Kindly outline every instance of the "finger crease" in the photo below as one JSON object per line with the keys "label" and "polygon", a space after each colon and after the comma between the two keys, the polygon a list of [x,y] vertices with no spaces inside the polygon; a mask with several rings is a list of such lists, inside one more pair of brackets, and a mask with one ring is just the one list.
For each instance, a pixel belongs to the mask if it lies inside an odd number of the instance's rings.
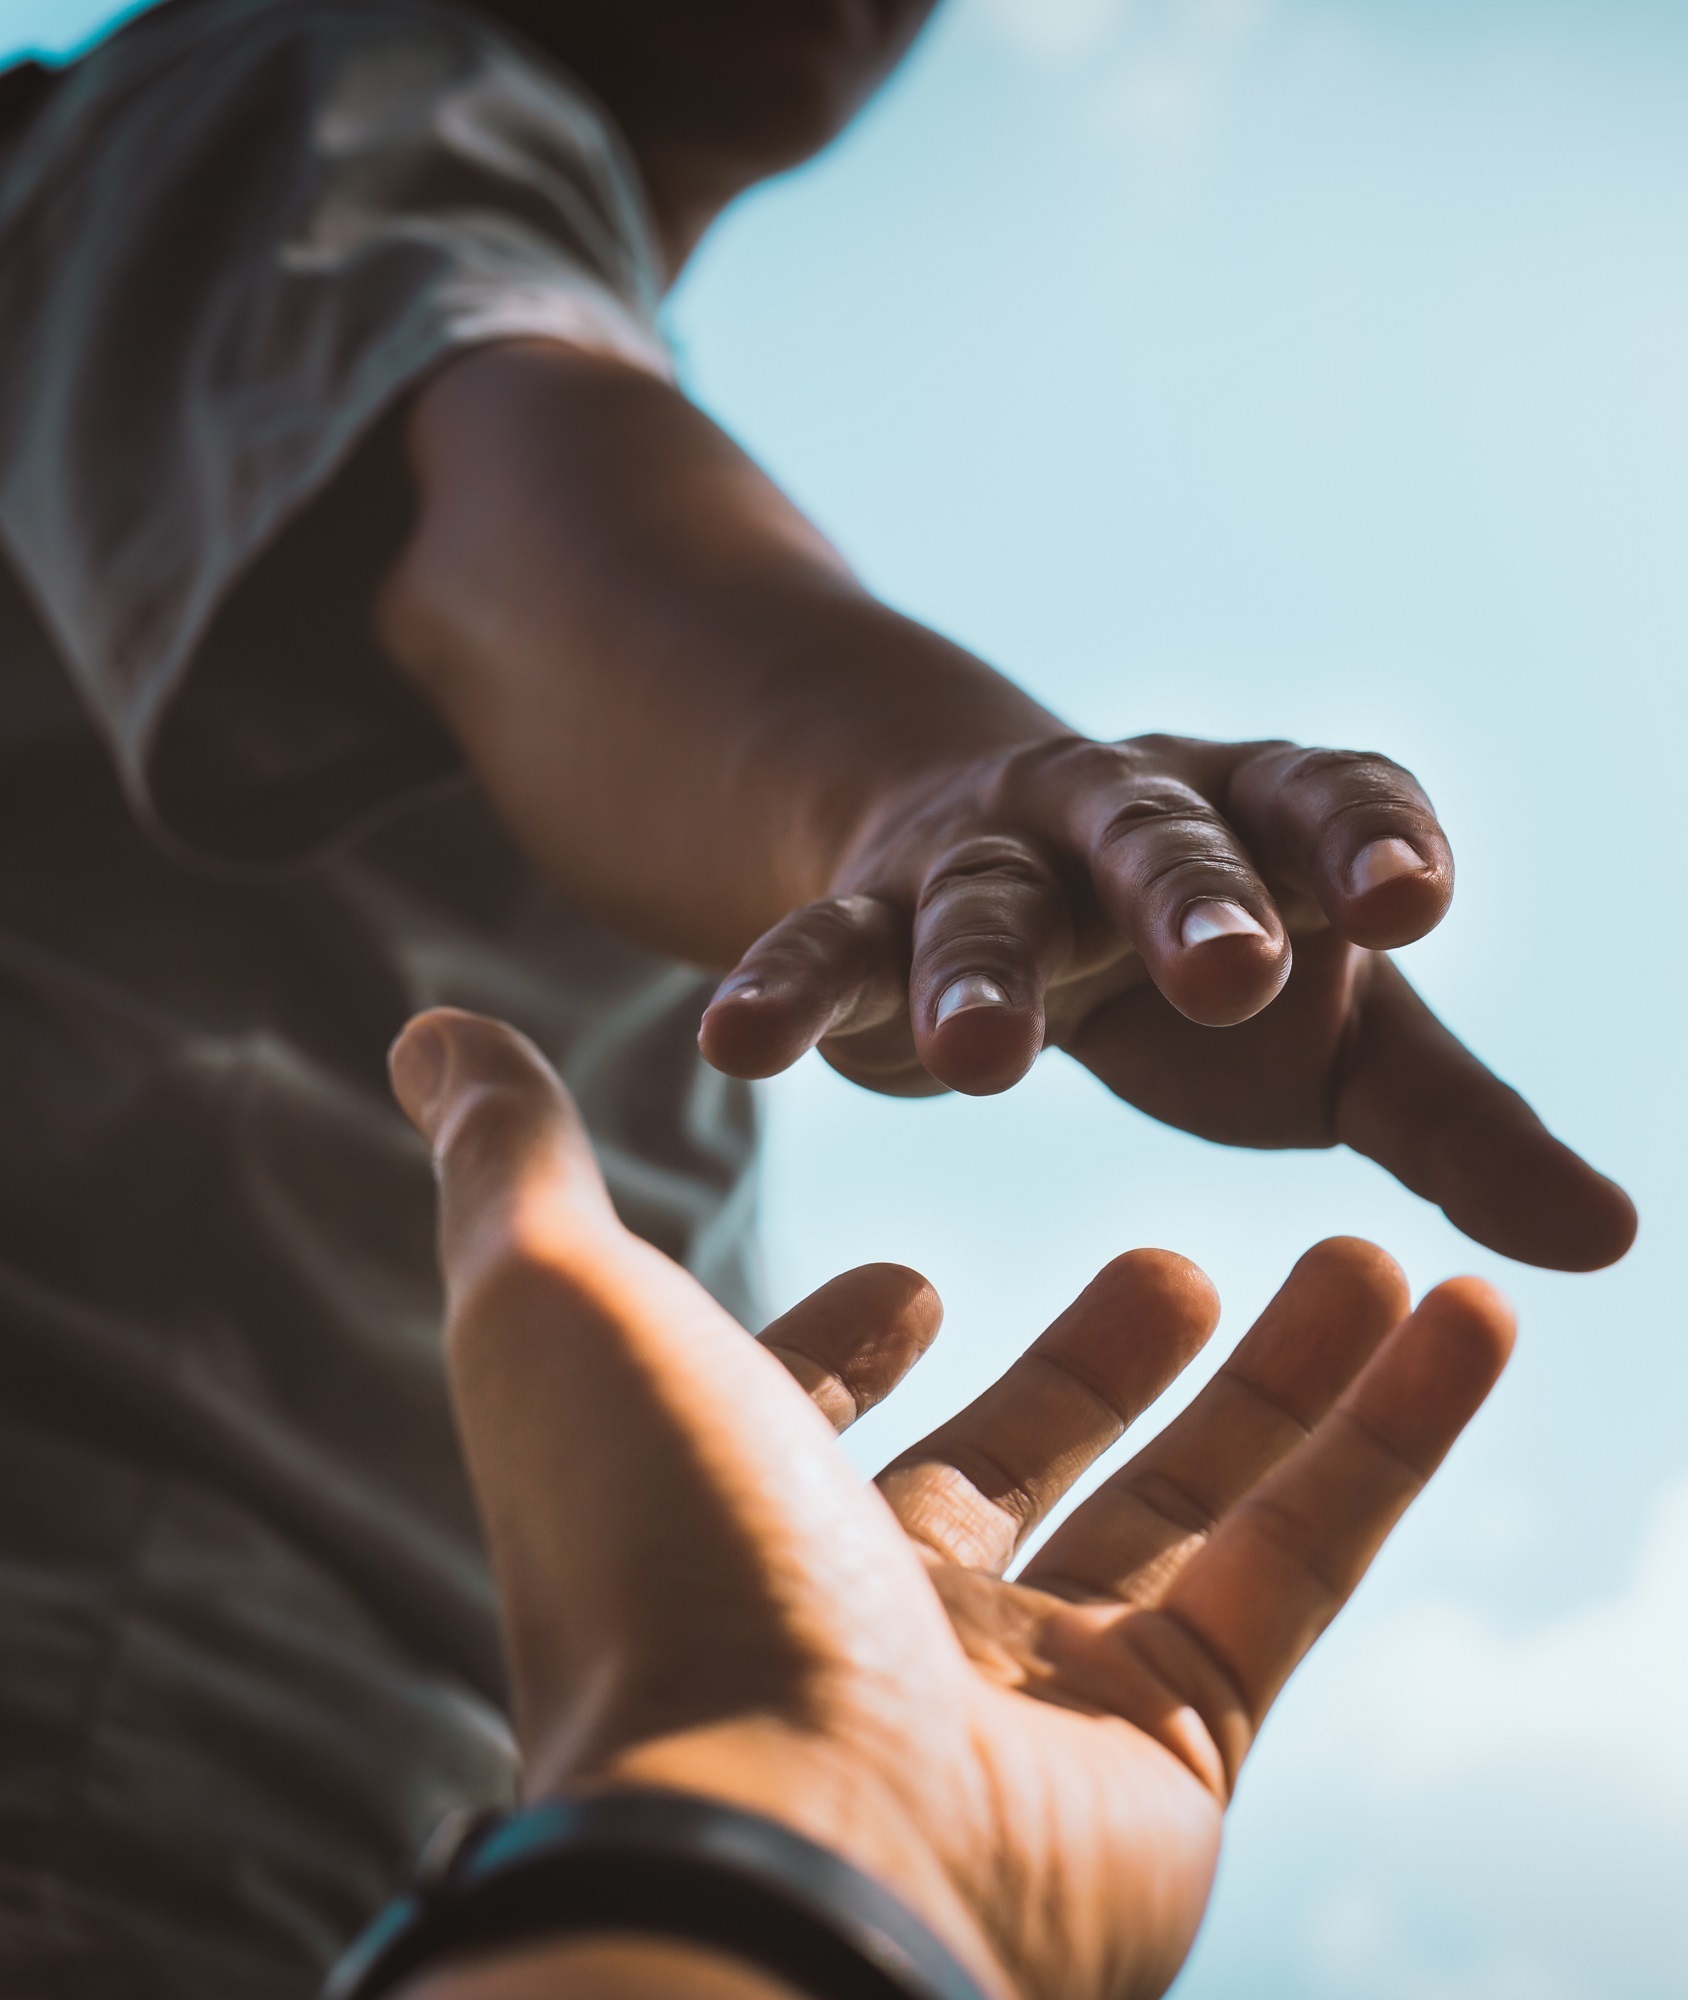
{"label": "finger crease", "polygon": [[1379,1454],[1407,1475],[1415,1491],[1425,1485],[1434,1469],[1419,1466],[1352,1409],[1340,1407],[1332,1413],[1335,1418],[1352,1429]]}
{"label": "finger crease", "polygon": [[1217,1524],[1217,1515],[1185,1486],[1169,1474],[1149,1468],[1139,1474],[1123,1474],[1121,1490],[1146,1510],[1181,1533],[1208,1537]]}
{"label": "finger crease", "polygon": [[928,1462],[946,1463],[972,1486],[981,1499],[995,1507],[1019,1526],[1023,1526],[1036,1507],[1036,1501],[1026,1484],[986,1449],[976,1444],[966,1443],[951,1450],[946,1458]]}
{"label": "finger crease", "polygon": [[794,1345],[763,1340],[759,1343],[769,1354],[779,1358],[795,1378],[797,1372],[789,1368],[791,1360],[800,1360],[817,1370],[820,1378],[807,1392],[813,1400],[817,1390],[830,1386],[838,1387],[849,1400],[853,1421],[862,1414],[862,1400],[852,1385],[840,1371],[807,1351]]}
{"label": "finger crease", "polygon": [[[1168,1606],[1160,1606],[1139,1616],[1164,1618],[1192,1646],[1221,1683],[1221,1691],[1248,1721],[1252,1732],[1256,1730],[1261,1719],[1236,1670],[1219,1652],[1211,1639],[1184,1614]],[[1173,1698],[1196,1710],[1217,1745],[1217,1738],[1202,1706],[1190,1691],[1181,1689],[1159,1668],[1144,1658],[1139,1649],[1136,1655],[1146,1669]],[[1227,1766],[1233,1786],[1237,1775]]]}
{"label": "finger crease", "polygon": [[1312,1423],[1250,1378],[1228,1366],[1220,1371],[1220,1377],[1244,1392],[1262,1408],[1284,1420],[1304,1439],[1312,1434]]}
{"label": "finger crease", "polygon": [[1237,1514],[1250,1518],[1263,1538],[1320,1590],[1334,1606],[1340,1606],[1353,1587],[1329,1575],[1311,1554],[1306,1523],[1274,1500],[1256,1495],[1247,1497],[1238,1507]]}
{"label": "finger crease", "polygon": [[1145,870],[1141,877],[1141,888],[1146,891],[1159,889],[1183,876],[1196,876],[1203,891],[1211,897],[1215,886],[1212,879],[1215,874],[1223,874],[1231,878],[1235,894],[1247,895],[1256,888],[1255,878],[1240,864],[1232,851],[1217,847],[1196,852],[1174,852]]}
{"label": "finger crease", "polygon": [[1137,1413],[1135,1409],[1128,1409],[1103,1386],[1064,1357],[1055,1354],[1040,1352],[1034,1348],[1024,1359],[1029,1363],[1036,1363],[1068,1381],[1084,1393],[1097,1408],[1108,1417],[1116,1428],[1116,1434],[1129,1426]]}
{"label": "finger crease", "polygon": [[1018,886],[1042,890],[1054,890],[1056,885],[1052,871],[1034,856],[1005,852],[944,861],[928,878],[919,900],[923,908],[947,887],[965,888],[983,880],[1002,880]]}
{"label": "finger crease", "polygon": [[1040,1569],[1030,1579],[1023,1571],[1017,1580],[1045,1594],[1078,1604],[1089,1605],[1118,1601],[1119,1594],[1114,1588],[1101,1586],[1094,1580],[1059,1571],[1044,1571]]}
{"label": "finger crease", "polygon": [[1211,837],[1223,830],[1217,815],[1201,813],[1183,805],[1175,806],[1137,808],[1129,817],[1116,814],[1095,842],[1094,851],[1098,856],[1104,856],[1116,848],[1132,843],[1145,833],[1158,833],[1170,830]]}

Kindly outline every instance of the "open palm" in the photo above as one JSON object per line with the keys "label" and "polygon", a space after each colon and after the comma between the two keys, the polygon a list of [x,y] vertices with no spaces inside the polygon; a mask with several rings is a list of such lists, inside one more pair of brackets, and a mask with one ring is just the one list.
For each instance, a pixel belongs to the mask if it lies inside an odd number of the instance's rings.
{"label": "open palm", "polygon": [[936,1300],[915,1274],[879,1265],[837,1279],[752,1343],[680,1269],[620,1228],[569,1100],[531,1046],[495,1023],[440,1012],[415,1022],[395,1050],[395,1083],[439,1158],[453,1393],[502,1597],[527,1791],[634,1782],[701,1790],[768,1813],[831,1845],[894,1887],[997,1992],[1083,2000],[1162,1993],[1189,1950],[1211,1883],[1224,1807],[1263,1713],[1499,1374],[1512,1338],[1505,1304],[1474,1280],[1443,1285],[1410,1314],[1400,1272],[1371,1245],[1335,1240],[1307,1254],[1251,1333],[1190,1406],[1065,1521],[1012,1582],[1003,1573],[1052,1504],[1200,1349],[1218,1319],[1214,1292],[1194,1266],[1163,1251],[1134,1252],[1113,1262],[993,1388],[865,1487],[832,1441],[835,1428],[892,1386],[936,1330]]}

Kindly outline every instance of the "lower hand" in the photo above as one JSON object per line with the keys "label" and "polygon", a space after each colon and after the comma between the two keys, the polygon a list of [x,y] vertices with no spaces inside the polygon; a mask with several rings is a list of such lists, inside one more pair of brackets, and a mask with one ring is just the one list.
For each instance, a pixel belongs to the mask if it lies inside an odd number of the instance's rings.
{"label": "lower hand", "polygon": [[1382,1164],[1479,1242],[1526,1262],[1582,1270],[1615,1261],[1634,1238],[1635,1214],[1625,1194],[1550,1136],[1525,1103],[1443,1029],[1384,955],[1432,930],[1452,896],[1453,858],[1427,798],[1407,772],[1379,756],[1153,737],[1113,745],[1055,736],[909,783],[871,822],[842,867],[833,897],[794,912],[754,945],[716,995],[700,1037],[709,1060],[736,1076],[773,1075],[814,1044],[845,1076],[886,1092],[999,1091],[1018,1081],[1047,1043],[1065,1048],[1119,1095],[1163,1121],[1225,1143],[1262,1147],[1351,1146]]}
{"label": "lower hand", "polygon": [[1210,1889],[1225,1808],[1264,1713],[1497,1378],[1512,1341],[1508,1308],[1474,1279],[1442,1285],[1410,1313],[1401,1273],[1371,1245],[1339,1240],[1312,1250],[1209,1386],[1007,1581],[1019,1547],[1075,1478],[1175,1377],[1213,1330],[1218,1301],[1199,1271],[1168,1252],[1138,1251],[1114,1261],[995,1387],[865,1487],[833,1444],[831,1426],[886,1389],[935,1328],[935,1300],[913,1275],[877,1267],[835,1282],[769,1332],[793,1372],[744,1335],[686,1274],[617,1223],[574,1108],[530,1044],[481,1018],[439,1012],[414,1022],[393,1053],[396,1089],[439,1160],[450,1377],[501,1595],[526,1791],[638,1782],[698,1790],[781,1819],[891,1884],[993,1991],[1048,2000],[1121,2000],[1163,1993],[1187,1954]]}

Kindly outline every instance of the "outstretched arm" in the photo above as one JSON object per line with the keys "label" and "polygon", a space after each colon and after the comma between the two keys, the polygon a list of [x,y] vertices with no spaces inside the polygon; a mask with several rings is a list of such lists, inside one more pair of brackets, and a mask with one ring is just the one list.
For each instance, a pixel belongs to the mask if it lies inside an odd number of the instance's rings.
{"label": "outstretched arm", "polygon": [[872,811],[903,785],[946,765],[1063,734],[1059,721],[982,662],[871,598],[821,536],[716,426],[667,383],[624,363],[531,342],[484,350],[451,367],[418,398],[410,432],[422,508],[418,531],[379,608],[389,651],[430,693],[536,862],[587,908],[665,950],[723,971],[788,911],[825,894]]}
{"label": "outstretched arm", "polygon": [[897,1093],[1008,1088],[1049,1042],[1069,1049],[1126,1099],[1204,1136],[1255,1146],[1355,1144],[1482,1240],[1528,1261],[1585,1269],[1623,1253],[1635,1226],[1626,1197],[1567,1151],[1417,1003],[1381,954],[1432,929],[1452,895],[1452,858],[1430,805],[1410,775],[1380,756],[1147,736],[1113,744],[1086,741],[983,662],[874,600],[774,485],[675,388],[632,367],[546,343],[484,350],[447,368],[419,397],[410,423],[420,521],[377,606],[388,650],[433,699],[532,859],[584,908],[667,951],[731,972],[704,1024],[705,1054],[732,1074],[772,1075],[813,1044],[856,1081]]}

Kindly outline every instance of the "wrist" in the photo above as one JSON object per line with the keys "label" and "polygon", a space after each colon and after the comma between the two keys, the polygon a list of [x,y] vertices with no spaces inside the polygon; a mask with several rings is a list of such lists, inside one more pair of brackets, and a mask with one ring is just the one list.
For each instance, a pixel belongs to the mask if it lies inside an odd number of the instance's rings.
{"label": "wrist", "polygon": [[525,1789],[530,1802],[552,1790],[571,1790],[585,1780],[591,1789],[633,1787],[689,1793],[762,1816],[827,1849],[889,1890],[957,1956],[987,1993],[1009,2000],[1013,1992],[982,1922],[959,1889],[947,1855],[940,1853],[928,1829],[943,1825],[954,1850],[965,1851],[967,1838],[953,1797],[921,1801],[878,1770],[878,1761],[864,1743],[839,1741],[762,1717],[670,1735],[628,1747],[586,1773],[551,1780],[538,1764]]}
{"label": "wrist", "polygon": [[396,2000],[804,2000],[793,1987],[707,1947],[640,1937],[606,1934],[541,1943],[465,1959],[438,1969],[402,1989]]}
{"label": "wrist", "polygon": [[772,762],[809,773],[808,893],[795,900],[814,900],[847,885],[860,859],[881,846],[892,828],[907,827],[930,812],[936,821],[946,816],[946,795],[953,792],[956,809],[978,796],[978,770],[1034,746],[1072,737],[1072,729],[989,665],[939,636],[864,596],[841,624],[838,639],[853,656],[849,666],[839,663],[838,684],[848,698],[816,699],[800,682],[783,702],[773,696],[769,713],[787,712],[780,729],[789,747],[775,752]]}
{"label": "wrist", "polygon": [[1019,722],[1017,734],[1003,726],[995,739],[976,744],[963,754],[934,753],[923,760],[888,758],[837,851],[828,887],[829,893],[853,893],[869,883],[895,879],[907,869],[917,874],[929,857],[969,833],[1013,796],[1017,773],[1086,740],[1053,718],[1036,727],[1026,718],[1001,717],[1002,723]]}
{"label": "wrist", "polygon": [[839,861],[888,790],[916,776],[1058,730],[1056,719],[977,658],[874,600],[785,498],[672,386],[628,365],[538,342],[484,348],[453,363],[418,396],[408,427],[418,501],[416,531],[376,593],[375,625],[392,663],[434,706],[527,855],[587,914],[696,964],[729,966],[780,917],[828,892]]}
{"label": "wrist", "polygon": [[[606,1992],[646,1991],[654,1952],[666,1944],[684,1955],[679,1969],[701,1980],[712,1972],[711,1955],[727,1960],[725,2000],[756,2000],[788,1990],[815,2000],[1007,2000],[1008,1986],[978,1952],[970,1965],[916,1909],[904,1883],[893,1888],[850,1861],[838,1846],[804,1836],[791,1823],[697,1790],[622,1783],[537,1802],[513,1814],[455,1815],[436,1831],[409,1887],[377,1916],[337,1963],[324,1990],[331,2000],[386,2000],[420,1992],[431,2000],[537,2000],[565,1944],[611,1946]],[[746,1992],[739,1965],[765,1983]],[[649,1991],[693,1992],[691,1982]]]}

